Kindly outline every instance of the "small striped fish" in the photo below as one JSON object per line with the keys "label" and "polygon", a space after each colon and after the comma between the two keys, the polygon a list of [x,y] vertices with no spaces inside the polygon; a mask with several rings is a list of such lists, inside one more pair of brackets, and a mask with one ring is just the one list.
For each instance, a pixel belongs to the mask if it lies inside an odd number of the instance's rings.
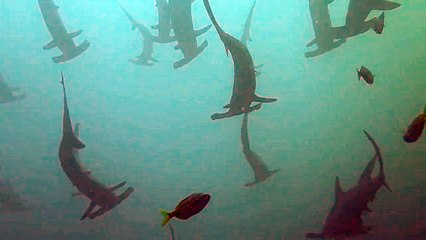
{"label": "small striped fish", "polygon": [[204,209],[210,200],[211,196],[209,194],[199,193],[195,193],[180,201],[179,203],[176,207],[172,212],[168,212],[164,210],[160,210],[161,214],[163,215],[164,219],[162,223],[162,226],[164,226],[168,223],[171,218],[175,217],[179,219],[185,220],[200,212],[203,208]]}

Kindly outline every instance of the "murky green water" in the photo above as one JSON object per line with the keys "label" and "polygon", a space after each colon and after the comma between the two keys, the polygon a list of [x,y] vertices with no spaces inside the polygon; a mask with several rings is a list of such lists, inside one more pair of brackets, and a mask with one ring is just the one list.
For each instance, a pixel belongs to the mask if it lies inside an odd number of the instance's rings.
{"label": "murky green water", "polygon": [[[256,91],[259,95],[277,97],[278,102],[263,105],[261,110],[249,115],[250,146],[260,155],[271,169],[283,170],[254,188],[243,188],[244,183],[252,181],[253,174],[242,153],[240,138],[242,116],[216,121],[210,119],[211,114],[223,111],[222,106],[229,101],[233,80],[233,66],[214,28],[197,39],[199,43],[207,39],[210,45],[191,63],[175,71],[172,66],[182,56],[173,43],[154,46],[154,56],[160,62],[151,67],[140,67],[127,61],[140,53],[142,41],[139,32],[130,30],[130,23],[115,0],[71,1],[55,0],[68,31],[84,30],[75,40],[80,43],[87,38],[92,44],[81,56],[62,64],[54,64],[50,58],[59,55],[58,49],[46,51],[41,48],[51,40],[36,1],[0,1],[0,69],[10,85],[17,86],[28,95],[25,100],[0,106],[0,157],[3,177],[11,180],[16,192],[36,207],[30,213],[0,213],[0,239],[170,239],[169,229],[160,227],[162,219],[159,208],[172,210],[179,201],[193,192],[206,192],[212,196],[209,206],[198,215],[186,221],[172,220],[177,239],[304,239],[305,232],[320,231],[324,220],[333,202],[335,176],[339,176],[344,190],[353,186],[374,151],[361,131],[365,128],[373,135],[383,151],[387,181],[394,191],[381,190],[370,207],[374,212],[363,217],[365,223],[378,225],[369,233],[356,239],[422,239],[426,237],[426,196],[425,192],[426,144],[424,136],[416,143],[408,145],[402,141],[402,133],[412,119],[420,113],[426,102],[425,0],[395,1],[403,4],[399,9],[387,12],[384,34],[378,36],[372,31],[348,40],[344,45],[319,57],[308,59],[304,57],[306,43],[314,37],[308,1],[257,1],[252,24],[252,41],[248,45],[256,64],[263,64]],[[81,123],[81,138],[87,146],[81,153],[81,160],[96,178],[108,185],[126,180],[136,191],[130,198],[99,219],[78,221],[89,202],[83,197],[70,197],[75,190],[63,172],[58,159],[63,103],[60,76],[62,70],[67,80],[68,100],[73,122]],[[252,1],[227,1],[211,0],[213,11],[224,30],[239,38]],[[150,26],[158,21],[152,0],[124,0],[120,3],[139,20]],[[348,0],[330,4],[330,15],[335,26],[344,24]],[[201,0],[193,2],[194,27],[198,29],[210,23]],[[355,69],[361,65],[368,66],[376,76],[374,86],[357,80]],[[374,10],[371,17],[381,13]]]}

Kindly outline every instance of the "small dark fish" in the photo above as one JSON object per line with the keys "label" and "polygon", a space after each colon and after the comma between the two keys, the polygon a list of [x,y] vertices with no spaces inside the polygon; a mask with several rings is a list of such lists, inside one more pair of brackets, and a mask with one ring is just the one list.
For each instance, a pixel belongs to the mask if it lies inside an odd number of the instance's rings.
{"label": "small dark fish", "polygon": [[373,29],[377,34],[381,34],[383,31],[385,25],[384,24],[384,20],[385,16],[383,11],[382,14],[379,16],[377,21]]}
{"label": "small dark fish", "polygon": [[175,217],[179,219],[185,220],[200,212],[201,210],[205,208],[209,201],[211,197],[209,194],[199,193],[195,193],[180,201],[179,203],[176,207],[172,212],[168,212],[164,210],[160,210],[161,214],[165,217],[162,223],[162,226],[164,226],[168,223],[171,218]]}
{"label": "small dark fish", "polygon": [[361,76],[364,81],[366,81],[369,85],[373,84],[375,75],[372,74],[370,70],[363,66],[361,66],[360,70],[356,69],[356,70],[358,74],[358,79],[360,80]]}
{"label": "small dark fish", "polygon": [[408,143],[416,142],[420,137],[422,134],[426,120],[426,105],[423,112],[423,113],[419,115],[411,122],[404,135],[404,141]]}

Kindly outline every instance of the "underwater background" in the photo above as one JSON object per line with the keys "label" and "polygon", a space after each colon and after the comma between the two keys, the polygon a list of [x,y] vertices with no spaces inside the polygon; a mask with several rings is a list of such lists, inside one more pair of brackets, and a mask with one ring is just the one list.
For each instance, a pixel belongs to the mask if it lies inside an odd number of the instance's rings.
{"label": "underwater background", "polygon": [[[370,207],[374,211],[363,217],[365,224],[378,225],[367,234],[358,236],[353,239],[426,239],[426,142],[424,137],[414,144],[406,144],[401,136],[412,119],[421,112],[426,102],[426,13],[425,0],[395,1],[402,4],[400,8],[386,13],[386,28],[381,36],[371,31],[348,40],[345,44],[319,57],[308,59],[304,57],[306,43],[314,37],[308,1],[257,1],[252,24],[252,41],[247,44],[256,64],[264,64],[257,82],[257,94],[279,98],[277,102],[263,105],[262,109],[249,115],[250,146],[260,155],[271,169],[283,169],[266,181],[248,189],[242,186],[253,179],[253,174],[242,154],[240,136],[242,115],[212,122],[210,114],[221,111],[230,98],[233,79],[233,64],[214,28],[198,38],[199,44],[207,38],[209,45],[198,57],[181,69],[173,70],[173,62],[182,58],[180,52],[174,50],[175,43],[154,45],[154,57],[160,62],[151,67],[142,67],[128,62],[129,58],[139,55],[142,45],[140,33],[131,30],[131,26],[116,0],[55,0],[68,31],[84,30],[75,40],[79,44],[85,39],[91,42],[90,48],[80,56],[62,64],[53,63],[50,57],[60,55],[58,50],[45,51],[41,48],[51,40],[36,1],[19,0],[11,1],[0,0],[0,70],[10,85],[20,87],[28,96],[21,101],[0,106],[0,161],[3,177],[10,179],[16,191],[35,208],[28,212],[0,215],[0,239],[170,239],[169,229],[161,226],[160,208],[172,210],[181,199],[194,192],[205,192],[212,196],[210,203],[201,213],[186,221],[171,219],[177,239],[303,239],[306,232],[319,232],[334,200],[334,179],[339,176],[344,190],[353,186],[374,152],[361,130],[367,129],[378,143],[383,153],[386,177],[393,193],[382,189]],[[82,163],[104,184],[112,185],[125,180],[136,190],[126,201],[96,220],[78,220],[90,201],[82,197],[70,197],[76,191],[62,170],[57,156],[62,128],[63,97],[59,77],[63,70],[67,83],[68,102],[73,123],[81,123],[80,137],[87,146],[80,154]],[[244,0],[227,1],[211,0],[212,9],[222,28],[239,39],[252,1]],[[137,19],[149,26],[158,22],[153,0],[121,0],[121,4]],[[329,5],[333,26],[344,25],[348,0],[342,0]],[[194,29],[198,29],[211,23],[201,0],[193,2]],[[376,76],[376,82],[371,86],[357,80],[356,71],[361,65],[368,66]],[[373,11],[370,16],[377,16],[380,11]]]}

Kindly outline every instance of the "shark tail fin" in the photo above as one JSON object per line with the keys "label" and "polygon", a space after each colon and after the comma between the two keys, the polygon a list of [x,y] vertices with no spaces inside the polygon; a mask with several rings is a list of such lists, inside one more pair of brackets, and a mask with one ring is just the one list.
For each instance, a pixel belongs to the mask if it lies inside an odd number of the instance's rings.
{"label": "shark tail fin", "polygon": [[161,214],[164,218],[162,222],[162,226],[164,226],[168,223],[171,218],[170,217],[170,213],[165,210],[161,209],[160,208],[160,212]]}

